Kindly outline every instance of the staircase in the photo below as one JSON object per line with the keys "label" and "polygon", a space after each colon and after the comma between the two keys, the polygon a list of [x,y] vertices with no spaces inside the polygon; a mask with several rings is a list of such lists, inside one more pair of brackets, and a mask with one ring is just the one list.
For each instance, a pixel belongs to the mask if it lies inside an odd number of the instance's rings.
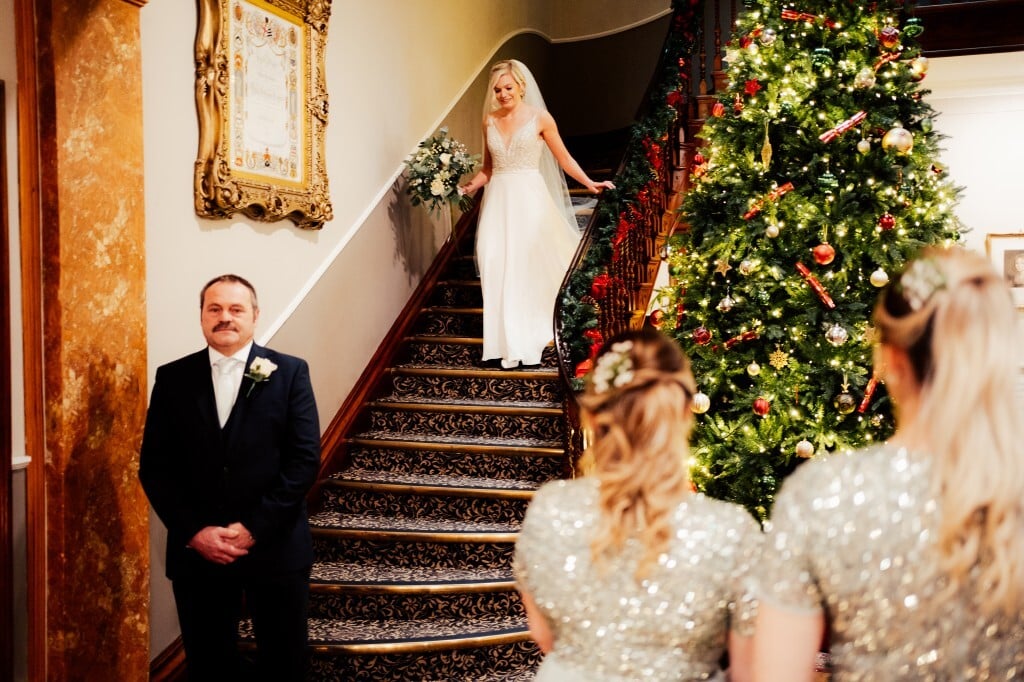
{"label": "staircase", "polygon": [[[321,483],[321,506],[311,518],[316,556],[311,578],[310,680],[531,680],[541,655],[528,636],[525,614],[515,588],[511,565],[515,538],[528,503],[539,484],[563,474],[565,462],[563,392],[553,348],[549,346],[539,367],[509,370],[481,362],[482,298],[472,256],[453,257],[426,301],[373,397],[362,405],[359,426],[347,439],[348,466]],[[465,234],[459,243],[463,254],[472,250],[473,234]]]}

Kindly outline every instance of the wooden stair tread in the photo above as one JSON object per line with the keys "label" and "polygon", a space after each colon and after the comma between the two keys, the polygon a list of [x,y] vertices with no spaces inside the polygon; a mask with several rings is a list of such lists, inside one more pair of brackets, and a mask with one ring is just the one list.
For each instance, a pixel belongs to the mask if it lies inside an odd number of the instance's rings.
{"label": "wooden stair tread", "polygon": [[315,651],[355,654],[377,654],[426,652],[448,649],[486,646],[527,640],[529,636],[525,620],[515,616],[470,616],[457,618],[433,618],[429,620],[355,620],[339,621],[310,618],[309,641]]}
{"label": "wooden stair tread", "polygon": [[463,365],[446,365],[407,364],[392,366],[386,371],[390,374],[396,374],[410,376],[442,376],[452,378],[468,378],[535,379],[556,380],[560,377],[557,368],[542,365],[507,369],[471,367]]}

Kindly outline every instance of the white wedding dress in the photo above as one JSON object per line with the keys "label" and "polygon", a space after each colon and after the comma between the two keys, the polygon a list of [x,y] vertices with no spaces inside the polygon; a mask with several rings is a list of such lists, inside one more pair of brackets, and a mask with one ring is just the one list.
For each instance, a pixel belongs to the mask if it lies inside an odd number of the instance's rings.
{"label": "white wedding dress", "polygon": [[483,198],[478,226],[476,251],[483,296],[483,360],[500,358],[504,367],[540,364],[543,350],[553,337],[553,311],[559,288],[577,247],[579,234],[552,197],[539,170],[540,159],[545,146],[535,115],[505,140],[489,116],[486,128],[486,143],[491,156],[492,174]]}

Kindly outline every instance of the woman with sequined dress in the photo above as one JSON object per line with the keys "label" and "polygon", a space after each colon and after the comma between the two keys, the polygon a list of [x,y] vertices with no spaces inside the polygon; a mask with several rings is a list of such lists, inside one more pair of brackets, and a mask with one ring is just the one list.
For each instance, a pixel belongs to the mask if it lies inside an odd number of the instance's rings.
{"label": "woman with sequined dress", "polygon": [[485,149],[482,169],[458,189],[461,194],[471,194],[487,184],[479,216],[476,253],[483,299],[483,360],[500,360],[503,368],[540,364],[543,351],[553,337],[553,313],[557,294],[580,239],[563,170],[594,194],[615,187],[610,181],[594,182],[570,155],[559,134],[554,118],[547,110],[535,80],[525,65],[515,60],[504,60],[492,65],[484,110],[483,130]]}
{"label": "woman with sequined dress", "polygon": [[747,583],[760,548],[761,528],[743,508],[691,492],[688,474],[688,435],[694,419],[690,407],[696,388],[689,362],[677,344],[659,332],[647,328],[610,338],[598,356],[581,401],[584,423],[594,435],[585,457],[592,460],[592,473],[574,480],[549,482],[540,488],[529,506],[515,550],[514,564],[518,586],[527,611],[531,635],[546,654],[535,679],[541,682],[669,680],[726,680],[720,665],[728,649],[731,681],[749,680],[754,604]]}
{"label": "woman with sequined dress", "polygon": [[816,653],[826,623],[829,629],[834,682],[857,680],[1007,680],[1024,678],[1024,426],[1015,386],[1020,375],[1017,316],[1006,285],[985,259],[958,248],[925,250],[882,295],[873,316],[880,340],[875,353],[875,368],[896,408],[896,435],[880,446],[808,462],[787,479],[774,505],[760,569],[760,600],[755,649],[757,680],[795,682],[812,679],[807,664]]}

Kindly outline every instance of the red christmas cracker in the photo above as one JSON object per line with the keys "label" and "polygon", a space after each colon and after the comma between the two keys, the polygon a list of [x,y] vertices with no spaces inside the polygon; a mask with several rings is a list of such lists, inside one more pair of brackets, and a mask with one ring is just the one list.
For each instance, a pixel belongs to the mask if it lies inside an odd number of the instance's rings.
{"label": "red christmas cracker", "polygon": [[[790,9],[783,9],[781,15],[782,19],[794,21],[805,21],[812,24],[817,18],[814,14],[806,12],[801,12]],[[834,28],[836,23],[832,20],[824,17],[823,22],[828,28]]]}
{"label": "red christmas cracker", "polygon": [[771,191],[762,199],[757,200],[747,212],[743,216],[743,220],[749,220],[758,214],[762,210],[764,201],[774,202],[787,193],[793,190],[794,186],[792,182],[788,182]]}
{"label": "red christmas cracker", "polygon": [[877,375],[873,374],[866,387],[864,396],[858,408],[858,413],[864,414],[868,408],[879,381]]}
{"label": "red christmas cracker", "polygon": [[744,332],[725,341],[723,346],[727,349],[731,349],[735,345],[741,342],[752,340],[758,338],[758,332],[750,330]]}
{"label": "red christmas cracker", "polygon": [[862,110],[849,119],[841,123],[834,128],[820,135],[819,138],[822,142],[828,143],[834,140],[840,135],[861,122],[866,118],[866,112]]}
{"label": "red christmas cracker", "polygon": [[873,69],[876,71],[882,66],[890,62],[898,60],[902,54],[899,52],[892,52],[884,55],[874,64]]}
{"label": "red christmas cracker", "polygon": [[798,261],[795,266],[803,278],[811,287],[816,293],[822,302],[827,308],[832,309],[836,307],[834,302],[828,293],[817,279],[803,263]]}

